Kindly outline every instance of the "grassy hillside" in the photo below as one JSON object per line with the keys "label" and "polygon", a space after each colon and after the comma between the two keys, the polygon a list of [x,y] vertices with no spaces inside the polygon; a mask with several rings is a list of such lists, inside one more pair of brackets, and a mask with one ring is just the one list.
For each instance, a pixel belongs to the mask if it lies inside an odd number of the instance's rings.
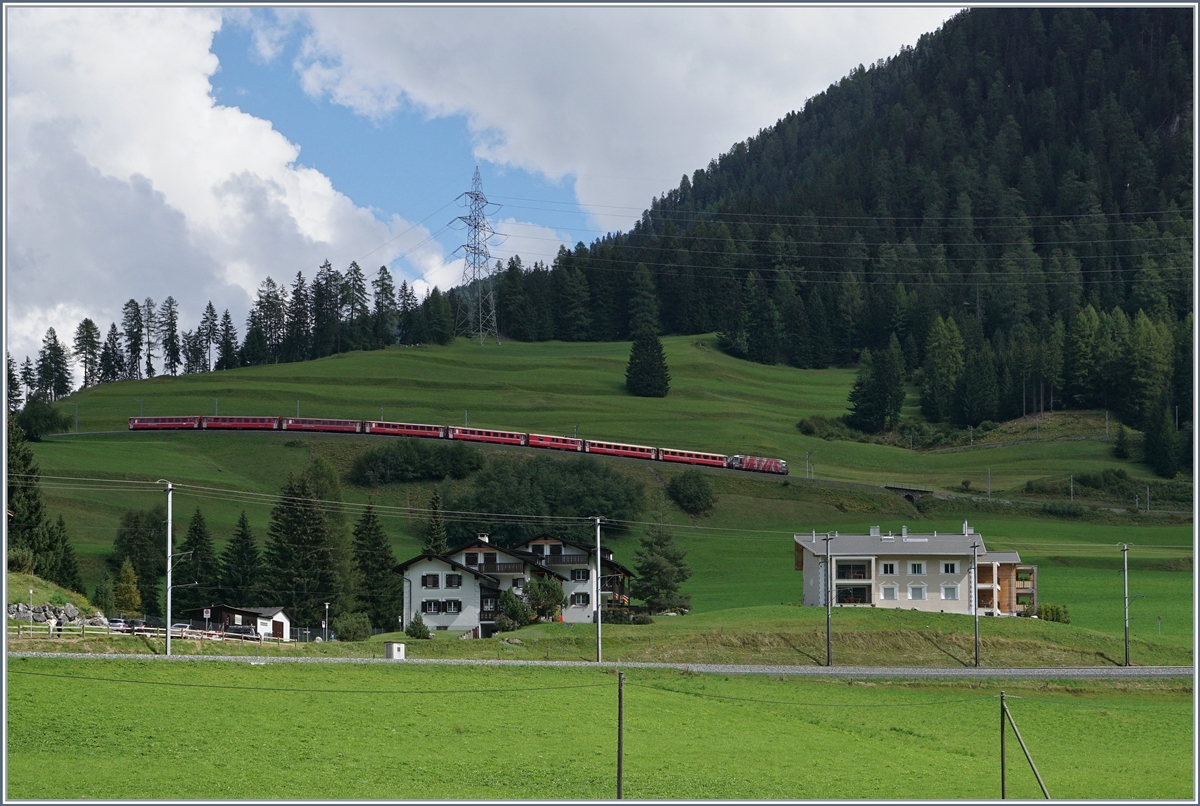
{"label": "grassy hillside", "polygon": [[[1191,526],[1155,515],[1111,514],[1100,522],[1043,519],[1038,508],[1016,508],[958,500],[919,510],[892,493],[829,483],[828,478],[879,483],[899,481],[950,490],[971,477],[974,490],[984,488],[990,466],[994,496],[1021,495],[1026,480],[1123,466],[1133,477],[1145,477],[1139,466],[1115,461],[1104,441],[1072,439],[926,453],[870,443],[830,442],[802,435],[794,423],[805,414],[840,414],[854,373],[767,367],[732,359],[714,349],[711,338],[665,338],[673,379],[671,395],[662,400],[631,398],[621,388],[627,344],[506,344],[481,346],[461,340],[448,347],[401,348],[339,356],[322,361],[108,385],[76,393],[82,434],[51,437],[34,447],[44,475],[171,481],[215,489],[177,492],[175,527],[180,537],[194,508],[201,507],[219,546],[228,539],[243,508],[261,541],[269,518],[270,503],[235,500],[217,489],[276,494],[288,470],[302,470],[312,456],[324,456],[344,472],[358,452],[382,439],[368,436],[200,433],[129,433],[124,420],[142,408],[147,415],[212,412],[216,397],[222,414],[294,414],[297,398],[303,415],[362,418],[383,417],[439,423],[462,422],[465,409],[472,424],[570,434],[577,423],[580,433],[674,447],[756,452],[789,459],[794,475],[786,478],[717,470],[707,471],[720,498],[711,516],[694,520],[667,502],[662,511],[675,526],[695,573],[686,586],[697,612],[801,601],[799,574],[792,569],[791,533],[812,530],[864,531],[875,523],[897,531],[904,522],[925,530],[956,531],[967,517],[993,549],[1018,548],[1025,559],[1042,564],[1041,599],[1069,606],[1076,625],[1115,634],[1121,631],[1119,542],[1131,542],[1131,591],[1147,595],[1133,603],[1135,637],[1159,640],[1156,616],[1163,615],[1162,640],[1191,648]],[[47,480],[43,487],[52,513],[63,513],[76,543],[89,591],[98,579],[122,510],[159,503],[162,493],[89,489],[86,483]],[[346,500],[397,507],[382,513],[399,559],[417,553],[420,521],[406,516],[403,507],[427,505],[429,484],[394,484],[368,490],[345,483]],[[633,460],[603,459],[645,485],[652,501],[679,468]],[[618,559],[632,565],[638,533],[606,533]],[[804,453],[812,449],[818,483],[803,479]],[[1070,433],[1104,426],[1102,416],[1074,424]],[[530,450],[489,447],[485,451],[533,454]]]}

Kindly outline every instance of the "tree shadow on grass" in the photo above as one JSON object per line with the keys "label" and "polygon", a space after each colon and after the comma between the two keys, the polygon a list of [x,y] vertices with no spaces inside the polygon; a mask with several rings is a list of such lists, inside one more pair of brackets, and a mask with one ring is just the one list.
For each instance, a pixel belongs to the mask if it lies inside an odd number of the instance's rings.
{"label": "tree shadow on grass", "polygon": [[790,640],[787,635],[780,634],[780,639],[798,654],[810,659],[815,665],[823,665],[820,659],[799,647]]}
{"label": "tree shadow on grass", "polygon": [[952,659],[957,663],[964,667],[968,667],[970,664],[954,655],[948,650],[940,645],[929,635],[923,632],[917,633],[928,643],[936,649]]}

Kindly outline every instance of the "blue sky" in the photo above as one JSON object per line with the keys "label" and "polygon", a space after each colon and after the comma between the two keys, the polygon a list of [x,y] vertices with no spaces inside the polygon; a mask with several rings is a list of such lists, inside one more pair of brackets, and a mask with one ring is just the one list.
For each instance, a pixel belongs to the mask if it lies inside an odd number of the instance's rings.
{"label": "blue sky", "polygon": [[454,204],[479,166],[495,229],[509,236],[492,247],[494,256],[551,261],[558,246],[629,228],[651,200],[744,139],[773,123],[857,67],[892,55],[956,13],[956,7],[824,7],[340,6],[260,9],[205,7],[8,7],[7,14],[5,336],[14,356],[35,355],[48,325],[67,335],[87,316],[106,331],[128,299],[178,300],[181,328],[194,327],[207,301],[242,323],[265,277],[286,284],[300,271],[310,278],[325,259],[341,270],[356,259],[369,275],[383,263],[422,294],[435,284],[448,289],[460,280],[462,231],[445,227],[464,210]]}

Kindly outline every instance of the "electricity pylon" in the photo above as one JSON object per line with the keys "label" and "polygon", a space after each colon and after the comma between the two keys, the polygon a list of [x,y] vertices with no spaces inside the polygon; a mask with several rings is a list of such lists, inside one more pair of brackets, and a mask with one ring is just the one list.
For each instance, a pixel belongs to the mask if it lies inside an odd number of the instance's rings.
{"label": "electricity pylon", "polygon": [[464,253],[465,263],[461,286],[465,303],[458,308],[455,331],[465,333],[473,338],[478,336],[481,346],[489,335],[499,344],[493,287],[495,271],[491,265],[487,242],[496,234],[487,221],[486,208],[489,203],[482,189],[482,180],[477,166],[473,178],[471,190],[459,195],[468,199],[469,213],[456,219],[467,224],[467,242],[457,249]]}

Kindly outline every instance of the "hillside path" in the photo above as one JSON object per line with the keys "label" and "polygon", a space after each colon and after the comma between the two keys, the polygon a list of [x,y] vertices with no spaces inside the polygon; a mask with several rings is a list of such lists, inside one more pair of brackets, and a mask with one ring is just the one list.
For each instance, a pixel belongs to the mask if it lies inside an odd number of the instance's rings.
{"label": "hillside path", "polygon": [[1073,668],[1040,667],[964,668],[835,666],[793,666],[627,662],[605,662],[525,660],[453,659],[411,659],[400,661],[377,658],[271,658],[250,656],[184,655],[167,656],[142,654],[39,652],[9,652],[8,658],[67,658],[76,659],[194,661],[229,661],[255,664],[276,663],[376,663],[400,665],[460,665],[580,668],[597,667],[619,668],[670,669],[695,673],[850,678],[1021,679],[1113,679],[1194,678],[1194,666],[1077,667]]}

